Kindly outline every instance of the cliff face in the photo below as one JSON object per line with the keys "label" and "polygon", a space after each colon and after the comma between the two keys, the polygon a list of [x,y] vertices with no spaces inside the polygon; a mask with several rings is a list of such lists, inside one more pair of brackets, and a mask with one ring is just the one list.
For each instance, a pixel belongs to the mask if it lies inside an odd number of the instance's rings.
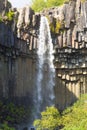
{"label": "cliff face", "polygon": [[31,8],[27,6],[22,9],[18,10],[14,9],[14,16],[12,20],[10,22],[5,16],[5,15],[3,7],[6,7],[6,11],[10,10],[10,4],[9,6],[1,1],[2,2],[0,10],[2,17],[4,13],[4,17],[3,21],[0,21],[0,95],[1,99],[3,97],[13,99],[18,101],[18,99],[22,101],[26,101],[26,103],[30,103],[29,102],[33,103],[36,79],[37,69],[36,63],[37,61],[37,57],[36,53],[38,46],[38,38],[40,22],[40,17],[41,15],[45,15],[48,19],[51,31],[54,48],[55,52],[54,54],[55,58],[54,63],[56,71],[56,84],[54,88],[55,90],[55,103],[58,108],[63,109],[68,105],[72,103],[79,97],[81,93],[86,93],[87,91],[87,82],[86,78],[87,74],[87,22],[86,24],[87,18],[87,1],[83,2],[79,0],[75,1],[73,0],[68,3],[65,3],[63,6],[54,8],[48,9],[40,13],[36,14],[34,12]]}
{"label": "cliff face", "polygon": [[[32,50],[35,46],[36,48],[37,41],[37,37],[36,33],[33,33],[34,27],[35,29],[35,23],[33,23],[34,25],[32,25],[32,16],[33,18],[34,13],[30,8],[26,7],[23,9],[21,10],[25,11],[22,13],[26,13],[27,10],[28,15],[25,17],[27,17],[25,20],[23,15],[21,15],[20,10],[18,12],[15,8],[14,10],[7,6],[8,8],[8,9],[5,13],[4,7],[0,10],[1,15],[0,26],[0,72],[0,98],[5,98],[17,102],[15,103],[31,104],[33,103],[33,99],[34,95],[33,93],[35,88],[32,88],[36,85],[34,85],[35,65],[35,60],[34,53]],[[6,12],[8,13],[10,11],[14,11],[14,15],[12,19],[10,21],[6,15]],[[1,1],[1,7],[4,6],[4,2]],[[3,13],[4,11],[4,15]],[[20,34],[20,38],[19,36]],[[23,20],[25,21],[22,21]]]}
{"label": "cliff face", "polygon": [[[87,79],[86,81],[87,73],[87,30],[87,1],[81,2],[80,0],[74,1],[73,0],[68,3],[66,3],[62,6],[58,8],[53,8],[45,12],[42,12],[49,16],[48,19],[50,19],[50,26],[52,34],[53,41],[55,50],[55,63],[54,61],[57,77],[57,85],[55,89],[56,99],[57,97],[56,103],[60,109],[63,106],[67,107],[65,106],[69,105],[77,99],[80,95],[80,94],[85,93],[87,92]],[[72,94],[69,93],[72,92]]]}

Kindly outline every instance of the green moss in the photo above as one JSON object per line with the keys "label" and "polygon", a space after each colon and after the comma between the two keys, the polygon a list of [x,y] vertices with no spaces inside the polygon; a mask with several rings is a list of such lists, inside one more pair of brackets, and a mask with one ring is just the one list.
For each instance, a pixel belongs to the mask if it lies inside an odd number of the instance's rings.
{"label": "green moss", "polygon": [[3,20],[2,16],[0,16],[0,22],[4,21]]}
{"label": "green moss", "polygon": [[3,21],[1,17],[0,18],[0,22],[2,22]]}
{"label": "green moss", "polygon": [[6,15],[9,21],[12,21],[13,20],[14,12],[12,11],[8,11],[10,12],[6,13]]}
{"label": "green moss", "polygon": [[52,23],[48,24],[50,25],[50,28],[51,32],[56,34],[60,33],[60,29],[63,29],[64,25],[64,22],[59,20],[57,20],[54,18]]}
{"label": "green moss", "polygon": [[55,33],[55,28],[53,23],[50,23],[50,29],[52,33]]}
{"label": "green moss", "polygon": [[4,15],[6,16],[0,16],[0,22],[4,22],[5,23],[7,21],[12,21],[14,16],[14,12],[13,11],[9,11],[9,12]]}
{"label": "green moss", "polygon": [[62,22],[61,21],[57,21],[56,19],[56,22],[55,33],[59,33],[59,31],[62,27]]}

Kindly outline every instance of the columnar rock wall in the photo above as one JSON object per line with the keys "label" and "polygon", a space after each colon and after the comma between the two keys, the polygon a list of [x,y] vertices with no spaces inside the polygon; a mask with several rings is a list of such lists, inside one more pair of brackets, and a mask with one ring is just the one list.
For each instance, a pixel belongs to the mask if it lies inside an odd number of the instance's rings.
{"label": "columnar rock wall", "polygon": [[[40,21],[39,18],[40,17],[38,14],[36,15],[35,16],[33,11],[30,7],[26,7],[24,8],[19,10],[15,9],[10,9],[10,7],[9,6],[7,12],[10,10],[14,11],[14,15],[13,19],[9,21],[4,11],[4,8],[1,8],[1,11],[0,11],[2,18],[0,21],[0,99],[4,99],[3,98],[11,100],[17,103],[28,105],[33,105],[34,98],[35,86],[36,80],[35,82],[36,74],[36,51],[38,44],[37,39],[38,41],[38,35],[39,25],[39,21],[37,24],[37,20]],[[5,1],[4,0],[1,4],[1,6],[5,6],[3,5]],[[38,24],[38,26],[35,25]]]}
{"label": "columnar rock wall", "polygon": [[71,1],[66,3],[62,6],[58,8],[51,8],[50,10],[44,11],[43,10],[43,14],[47,14],[45,15],[48,16],[50,26],[53,40],[55,52],[54,54],[55,56],[55,60],[54,62],[56,71],[57,81],[55,89],[56,101],[56,105],[61,109],[62,109],[68,105],[72,104],[81,94],[86,93],[87,93],[87,1],[81,2],[83,1],[77,0],[71,0]]}

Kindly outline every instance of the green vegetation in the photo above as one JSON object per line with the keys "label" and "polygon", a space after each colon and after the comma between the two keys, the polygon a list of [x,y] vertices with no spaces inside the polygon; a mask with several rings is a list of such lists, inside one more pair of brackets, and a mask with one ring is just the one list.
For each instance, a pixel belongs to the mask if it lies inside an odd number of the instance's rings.
{"label": "green vegetation", "polygon": [[86,1],[87,0],[81,0],[82,3]]}
{"label": "green vegetation", "polygon": [[6,13],[7,18],[10,22],[11,21],[13,20],[14,12],[13,11],[8,11],[10,12]]}
{"label": "green vegetation", "polygon": [[38,12],[44,9],[44,8],[48,8],[56,6],[60,6],[61,5],[65,2],[67,1],[65,0],[32,0],[32,9],[37,12]]}
{"label": "green vegetation", "polygon": [[58,19],[58,22],[55,18],[55,21],[52,23],[50,23],[50,28],[51,32],[56,34],[59,33],[60,29],[62,29],[64,25],[63,21],[59,21]]}
{"label": "green vegetation", "polygon": [[66,0],[47,0],[47,6],[48,8],[54,6],[58,6],[62,5],[65,1]]}
{"label": "green vegetation", "polygon": [[32,5],[32,9],[37,12],[38,12],[44,9],[45,7],[46,9],[46,2],[43,0],[33,0]]}
{"label": "green vegetation", "polygon": [[62,117],[62,121],[64,126],[65,126],[63,130],[86,130],[87,128],[87,122],[86,124],[87,120],[87,94],[85,95],[83,95],[80,100],[77,101],[73,106],[68,108],[63,112]]}
{"label": "green vegetation", "polygon": [[0,14],[0,22],[12,21],[14,16],[14,12],[12,11],[10,11],[6,13],[5,16],[1,16]]}
{"label": "green vegetation", "polygon": [[52,22],[50,24],[50,20],[49,16],[46,16],[48,20],[51,32],[55,34],[57,34],[61,31],[59,30],[63,31],[64,30],[64,26],[65,26],[63,19],[62,21],[55,19],[57,18],[52,18]]}
{"label": "green vegetation", "polygon": [[3,20],[1,16],[0,17],[0,22],[4,21]]}
{"label": "green vegetation", "polygon": [[46,111],[42,112],[41,115],[41,119],[37,120],[34,121],[34,125],[36,128],[36,130],[45,130],[43,129],[49,130],[53,130],[57,128],[58,127],[60,127],[61,130],[87,130],[87,94],[83,95],[82,95],[80,99],[75,103],[74,104],[72,107],[69,107],[60,114],[59,114],[58,110],[54,107],[48,107],[47,106]]}
{"label": "green vegetation", "polygon": [[5,123],[0,125],[0,130],[16,130],[12,127],[9,127],[7,123],[5,121]]}
{"label": "green vegetation", "polygon": [[46,111],[42,112],[41,115],[41,120],[36,120],[34,123],[34,127],[35,125],[36,130],[46,130],[44,129],[49,130],[53,130],[58,127],[59,122],[60,118],[60,115],[58,111],[55,107],[48,107],[47,106]]}
{"label": "green vegetation", "polygon": [[26,108],[25,106],[21,105],[17,106],[19,105],[14,105],[16,104],[9,102],[11,103],[5,103],[1,101],[0,102],[0,122],[3,123],[4,123],[4,121],[8,122],[8,124],[16,124],[14,123],[19,124],[23,122],[29,118],[30,116],[30,112],[31,114],[30,109],[31,108]]}

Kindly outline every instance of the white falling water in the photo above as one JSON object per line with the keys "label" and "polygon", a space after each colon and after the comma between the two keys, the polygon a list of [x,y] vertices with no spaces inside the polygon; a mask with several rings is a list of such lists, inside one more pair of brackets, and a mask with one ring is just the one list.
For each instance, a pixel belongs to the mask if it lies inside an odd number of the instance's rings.
{"label": "white falling water", "polygon": [[54,85],[55,85],[54,83],[55,71],[53,63],[54,56],[53,55],[53,47],[50,31],[49,24],[47,18],[45,16],[41,16],[40,27],[39,34],[38,49],[37,53],[38,57],[38,62],[37,66],[38,70],[37,75],[37,79],[36,77],[37,81],[36,86],[37,86],[36,93],[36,108],[37,106],[36,114],[38,115],[41,111],[45,109],[46,106],[50,106],[54,105],[54,97],[55,99],[54,92]]}

